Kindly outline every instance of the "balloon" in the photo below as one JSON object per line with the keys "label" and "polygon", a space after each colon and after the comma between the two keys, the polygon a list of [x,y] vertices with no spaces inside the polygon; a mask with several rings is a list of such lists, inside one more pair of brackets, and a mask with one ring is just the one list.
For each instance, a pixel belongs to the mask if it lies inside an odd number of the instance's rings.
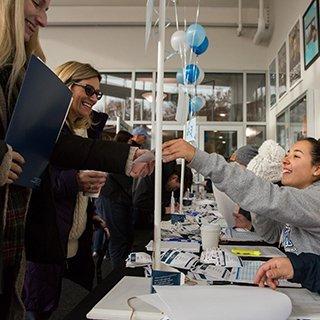
{"label": "balloon", "polygon": [[184,79],[186,84],[194,84],[198,78],[200,73],[200,71],[196,64],[189,64],[185,67],[184,72]]}
{"label": "balloon", "polygon": [[204,40],[206,36],[206,32],[204,28],[199,24],[193,24],[189,26],[186,32],[186,41],[189,45],[191,48],[195,46],[200,46]]}
{"label": "balloon", "polygon": [[186,35],[185,31],[177,31],[173,33],[171,37],[171,45],[174,50],[177,51],[181,52],[184,47],[185,47],[186,43]]}
{"label": "balloon", "polygon": [[177,70],[176,77],[177,83],[182,84],[184,84],[184,81],[183,70],[184,69],[180,68]]}
{"label": "balloon", "polygon": [[209,42],[207,37],[205,37],[204,41],[198,46],[194,46],[193,45],[192,50],[196,55],[200,55],[206,51],[209,45]]}
{"label": "balloon", "polygon": [[204,97],[200,96],[194,96],[190,101],[190,108],[193,113],[196,113],[205,105],[206,101]]}
{"label": "balloon", "polygon": [[203,68],[198,67],[199,69],[199,76],[196,82],[196,86],[197,85],[201,84],[204,79],[205,74],[203,70],[201,69]]}

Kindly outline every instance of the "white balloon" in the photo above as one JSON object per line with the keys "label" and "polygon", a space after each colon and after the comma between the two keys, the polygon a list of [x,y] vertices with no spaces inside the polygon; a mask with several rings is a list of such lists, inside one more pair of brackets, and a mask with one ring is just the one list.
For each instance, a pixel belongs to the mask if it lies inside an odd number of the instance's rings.
{"label": "white balloon", "polygon": [[171,37],[171,45],[174,50],[177,51],[181,52],[184,47],[185,47],[186,43],[186,36],[185,31],[177,31],[173,33]]}
{"label": "white balloon", "polygon": [[196,85],[200,85],[204,79],[205,74],[203,70],[198,65],[199,71],[200,71],[199,76],[196,82]]}

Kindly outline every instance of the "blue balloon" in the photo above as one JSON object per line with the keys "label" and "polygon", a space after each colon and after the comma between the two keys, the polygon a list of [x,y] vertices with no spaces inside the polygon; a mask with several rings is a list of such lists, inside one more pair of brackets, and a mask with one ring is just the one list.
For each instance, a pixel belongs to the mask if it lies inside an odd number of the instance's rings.
{"label": "blue balloon", "polygon": [[184,81],[183,70],[184,69],[180,68],[177,70],[176,77],[177,83],[182,84],[184,84]]}
{"label": "blue balloon", "polygon": [[204,99],[198,96],[194,96],[190,101],[190,107],[189,107],[193,113],[195,113],[197,112],[203,107],[205,103]]}
{"label": "blue balloon", "polygon": [[192,51],[197,55],[200,55],[206,51],[209,45],[209,42],[207,37],[205,37],[204,41],[198,46],[196,46],[192,47]]}
{"label": "blue balloon", "polygon": [[185,84],[192,84],[196,82],[200,74],[200,71],[197,65],[193,64],[189,64],[185,67],[184,72],[184,76]]}
{"label": "blue balloon", "polygon": [[206,36],[206,32],[204,28],[199,24],[193,24],[189,26],[186,32],[186,41],[189,45],[191,48],[195,46],[200,46],[204,40]]}

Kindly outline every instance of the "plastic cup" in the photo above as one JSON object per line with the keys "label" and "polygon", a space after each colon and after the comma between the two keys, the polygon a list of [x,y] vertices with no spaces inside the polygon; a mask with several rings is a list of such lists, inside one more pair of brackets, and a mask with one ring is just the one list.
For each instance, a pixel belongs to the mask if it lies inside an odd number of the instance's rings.
{"label": "plastic cup", "polygon": [[220,225],[216,224],[208,224],[210,225],[205,225],[201,226],[201,233],[202,249],[205,250],[218,248],[220,236],[221,229]]}

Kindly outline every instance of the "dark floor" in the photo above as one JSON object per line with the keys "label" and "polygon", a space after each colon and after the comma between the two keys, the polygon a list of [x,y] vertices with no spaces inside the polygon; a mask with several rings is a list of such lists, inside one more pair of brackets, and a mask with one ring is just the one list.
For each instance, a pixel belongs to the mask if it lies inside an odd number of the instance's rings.
{"label": "dark floor", "polygon": [[[63,320],[66,315],[90,292],[75,283],[67,279],[63,279],[61,296],[59,306],[55,313],[50,317],[50,320]],[[142,229],[136,230],[135,235],[135,239],[132,250],[136,252],[145,251],[145,246],[153,237],[153,229],[149,228],[150,229]],[[112,270],[111,263],[109,258],[102,260],[101,274],[102,278],[105,278]],[[97,283],[97,279],[95,277],[94,285],[95,287]],[[95,263],[97,262],[97,258],[94,257]]]}
{"label": "dark floor", "polygon": [[[62,320],[89,292],[89,291],[85,289],[77,284],[67,279],[63,279],[61,296],[59,306],[55,313],[50,317],[50,320]],[[110,273],[111,269],[111,264],[109,260],[104,259],[102,265],[102,277],[104,278]],[[96,284],[96,278],[95,280],[95,286]]]}

